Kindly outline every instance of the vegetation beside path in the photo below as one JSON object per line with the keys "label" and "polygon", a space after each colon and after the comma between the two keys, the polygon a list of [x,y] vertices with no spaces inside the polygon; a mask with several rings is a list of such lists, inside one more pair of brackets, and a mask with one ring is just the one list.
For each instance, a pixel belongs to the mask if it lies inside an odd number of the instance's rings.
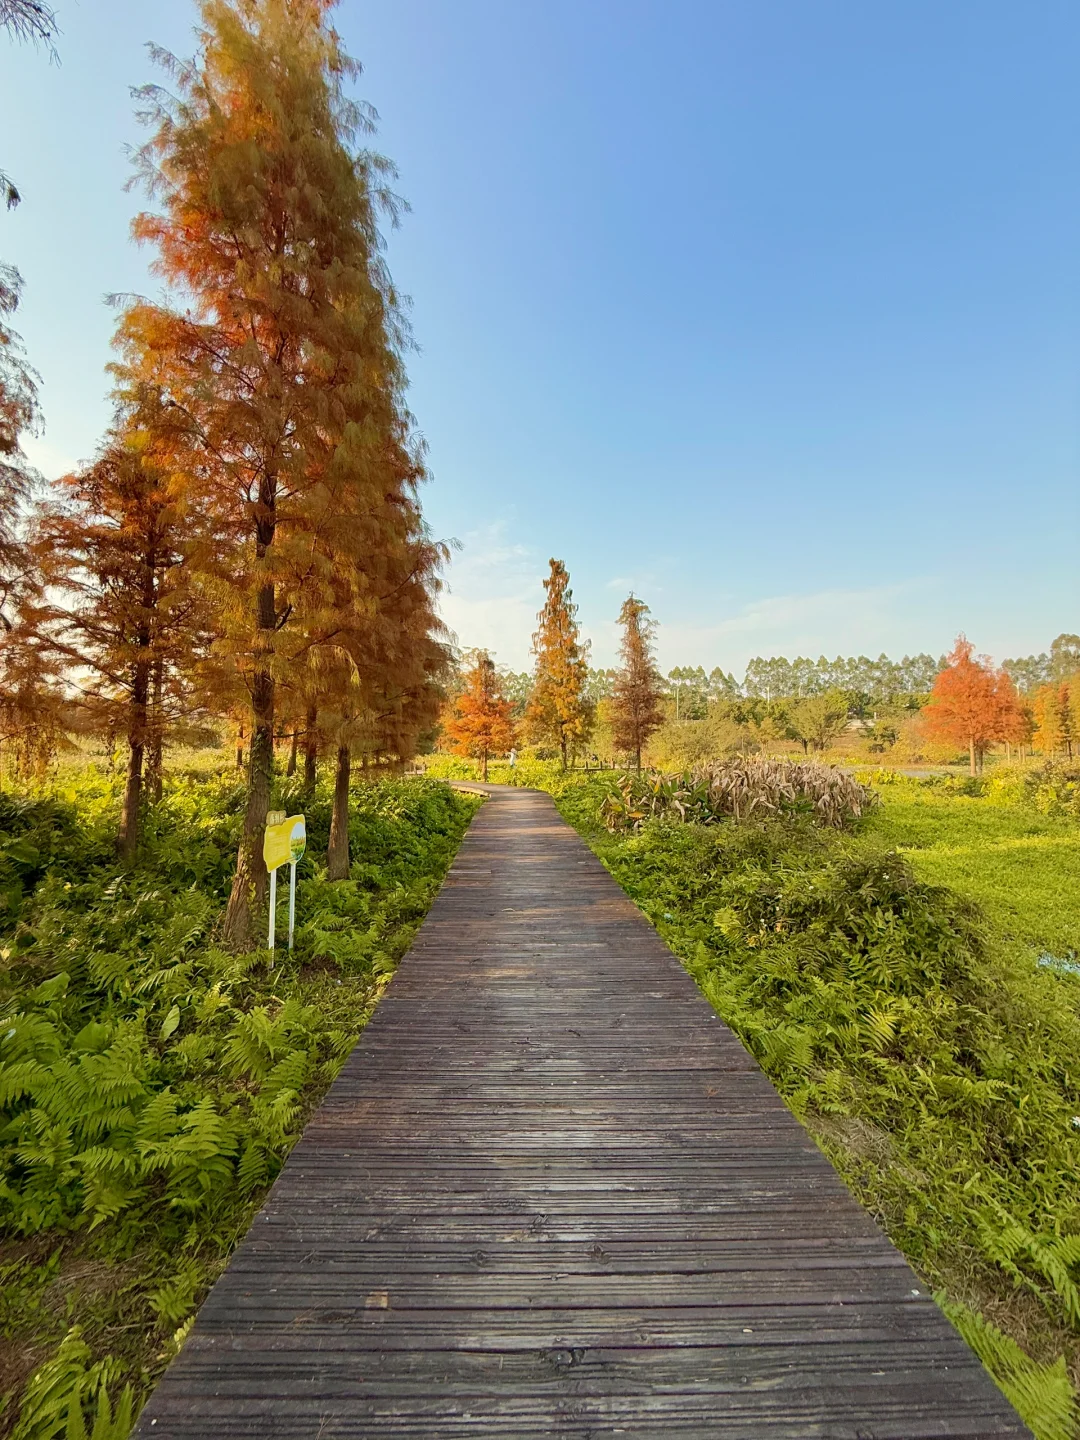
{"label": "vegetation beside path", "polygon": [[874,832],[902,853],[922,879],[949,886],[979,905],[1000,944],[1038,959],[1067,961],[1080,953],[1080,825],[1075,810],[1076,784],[1067,777],[1077,767],[1060,765],[1003,773],[1001,778],[974,784],[942,777],[928,781],[905,779],[886,772],[875,786],[885,802],[874,818]]}
{"label": "vegetation beside path", "polygon": [[[310,847],[300,867],[295,952],[230,954],[217,942],[243,816],[244,788],[232,775],[177,778],[168,784],[138,865],[119,867],[113,845],[120,784],[92,769],[70,774],[54,793],[20,799],[0,794],[0,1216],[7,1239],[0,1243],[0,1327],[3,1337],[0,1432],[25,1440],[124,1440],[133,1413],[182,1340],[199,1303],[241,1236],[309,1115],[348,1054],[428,907],[479,800],[423,778],[354,786],[349,822],[353,863],[349,879],[330,884],[324,871],[332,798],[326,786],[305,807]],[[279,905],[279,947],[284,939],[284,905]],[[300,809],[298,793],[281,802]]]}
{"label": "vegetation beside path", "polygon": [[[1078,1430],[1075,1387],[1080,1368],[1080,975],[1036,963],[1047,946],[1068,963],[1077,935],[1075,874],[1080,837],[1066,779],[1056,803],[1045,787],[947,781],[886,783],[872,787],[882,802],[846,828],[818,828],[795,805],[784,818],[763,822],[680,823],[669,814],[612,833],[601,818],[626,811],[612,774],[560,774],[555,765],[526,761],[513,768],[492,764],[490,778],[544,787],[686,965],[720,1015],[736,1030],[859,1198],[903,1250],[1040,1440],[1075,1440]],[[1013,864],[1016,847],[1038,863]]]}

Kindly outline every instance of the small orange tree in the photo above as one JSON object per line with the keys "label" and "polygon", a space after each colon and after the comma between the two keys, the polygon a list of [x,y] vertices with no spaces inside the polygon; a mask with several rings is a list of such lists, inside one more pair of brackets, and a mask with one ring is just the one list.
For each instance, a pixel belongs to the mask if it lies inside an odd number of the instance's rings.
{"label": "small orange tree", "polygon": [[594,724],[594,708],[586,693],[588,677],[588,642],[581,641],[567,568],[562,561],[552,558],[548,577],[543,582],[546,595],[544,607],[538,614],[538,628],[533,637],[533,651],[535,658],[535,679],[526,710],[526,726],[533,740],[558,745],[563,769],[567,768],[572,749],[586,742]]}
{"label": "small orange tree", "polygon": [[624,630],[620,651],[622,665],[616,676],[610,705],[614,744],[617,749],[634,755],[637,770],[641,769],[642,750],[652,734],[662,725],[664,716],[661,706],[662,680],[653,656],[652,639],[656,626],[649,616],[649,607],[632,593],[622,605],[618,619]]}
{"label": "small orange tree", "polygon": [[1020,709],[1018,697],[1007,672],[995,670],[988,660],[973,658],[974,646],[961,633],[945,667],[937,676],[924,714],[928,731],[936,738],[968,747],[971,775],[981,773],[985,751],[991,744],[1014,734]]}
{"label": "small orange tree", "polygon": [[452,714],[445,727],[446,734],[452,753],[481,760],[483,781],[488,779],[488,762],[491,755],[506,753],[515,744],[515,729],[512,718],[512,703],[503,697],[501,681],[495,666],[487,651],[480,650],[473,652],[464,676],[464,689],[455,701]]}

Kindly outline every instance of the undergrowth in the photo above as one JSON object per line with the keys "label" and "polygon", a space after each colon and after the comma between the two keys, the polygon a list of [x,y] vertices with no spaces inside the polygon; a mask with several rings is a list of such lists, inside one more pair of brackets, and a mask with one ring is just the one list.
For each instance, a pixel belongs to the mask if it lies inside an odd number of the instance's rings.
{"label": "undergrowth", "polygon": [[1003,945],[983,913],[968,900],[923,878],[868,822],[850,833],[816,827],[807,820],[700,825],[647,819],[636,833],[610,834],[600,823],[612,777],[550,776],[544,787],[687,966],[721,1017],[732,1026],[833,1161],[849,1186],[905,1253],[1040,1440],[1074,1440],[1079,1430],[1075,1387],[1080,1367],[1080,978],[1038,969],[1033,951]]}
{"label": "undergrowth", "polygon": [[[338,1071],[434,894],[477,802],[429,780],[386,781],[354,790],[350,836],[354,862],[349,880],[330,885],[320,867],[329,828],[329,796],[321,791],[307,808],[309,849],[299,869],[296,950],[230,955],[215,942],[238,839],[242,790],[228,775],[176,778],[150,815],[144,857],[130,870],[118,867],[112,847],[118,796],[115,780],[88,769],[45,797],[0,796],[0,1217],[0,1333],[5,1338],[0,1432],[21,1440],[121,1440],[150,1385],[179,1346],[198,1304],[242,1235],[310,1112]],[[279,803],[300,809],[300,795],[285,791]]]}

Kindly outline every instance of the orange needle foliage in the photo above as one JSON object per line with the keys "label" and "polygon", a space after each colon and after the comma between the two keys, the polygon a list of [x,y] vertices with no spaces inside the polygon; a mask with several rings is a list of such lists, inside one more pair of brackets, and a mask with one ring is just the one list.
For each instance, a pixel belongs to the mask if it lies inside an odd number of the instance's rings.
{"label": "orange needle foliage", "polygon": [[631,594],[623,604],[618,619],[624,630],[620,649],[622,664],[615,681],[611,706],[614,743],[617,749],[634,754],[636,766],[640,771],[642,749],[652,734],[663,724],[664,716],[661,704],[663,681],[655,662],[652,647],[655,622],[650,619],[648,606]]}
{"label": "orange needle foliage", "polygon": [[205,609],[183,564],[181,516],[176,504],[176,484],[166,456],[151,443],[149,429],[132,426],[109,437],[96,462],[56,483],[57,498],[39,509],[34,547],[43,583],[43,599],[27,611],[41,654],[61,665],[74,665],[81,676],[80,702],[101,730],[123,733],[128,745],[127,777],[118,837],[119,854],[131,860],[137,846],[146,751],[159,763],[165,706],[172,700],[174,713],[192,710],[187,679],[203,645]]}
{"label": "orange needle foliage", "polygon": [[1018,739],[1026,723],[1015,688],[1006,671],[994,669],[988,660],[973,658],[974,646],[961,633],[948,660],[948,664],[937,676],[924,715],[928,731],[935,737],[968,748],[972,776],[981,772],[985,751],[993,742]]}
{"label": "orange needle foliage", "polygon": [[464,676],[465,688],[455,701],[452,715],[446,723],[445,734],[452,753],[481,760],[482,779],[486,782],[488,777],[488,764],[491,754],[506,754],[515,745],[515,729],[512,717],[512,703],[503,697],[500,677],[487,651],[479,650],[474,653]]}
{"label": "orange needle foliage", "polygon": [[545,605],[538,615],[538,628],[533,637],[533,651],[535,658],[535,680],[526,711],[526,724],[533,739],[558,745],[563,770],[567,768],[571,749],[586,741],[593,728],[594,710],[585,693],[588,676],[588,643],[581,642],[567,569],[563,562],[552,558],[548,577],[543,582],[546,593]]}
{"label": "orange needle foliage", "polygon": [[214,542],[192,548],[190,561],[214,601],[219,653],[233,662],[250,695],[249,799],[224,929],[229,943],[243,949],[254,940],[253,910],[265,899],[267,879],[260,842],[271,795],[277,690],[292,689],[286,711],[312,710],[307,680],[379,656],[387,673],[366,674],[350,702],[362,706],[400,686],[395,667],[406,644],[388,602],[411,572],[419,576],[418,610],[434,626],[432,567],[418,561],[418,511],[412,494],[424,470],[410,439],[400,352],[404,337],[397,299],[381,259],[378,215],[394,208],[388,162],[356,146],[371,129],[370,115],[346,97],[344,85],[357,71],[330,24],[331,0],[201,0],[200,56],[189,64],[158,54],[176,83],[175,97],[151,87],[142,93],[152,134],[141,155],[143,175],[161,210],[138,216],[135,237],[157,247],[157,270],[173,290],[172,306],[138,302],[127,310],[122,331],[125,391],[155,385],[188,439],[187,501]]}

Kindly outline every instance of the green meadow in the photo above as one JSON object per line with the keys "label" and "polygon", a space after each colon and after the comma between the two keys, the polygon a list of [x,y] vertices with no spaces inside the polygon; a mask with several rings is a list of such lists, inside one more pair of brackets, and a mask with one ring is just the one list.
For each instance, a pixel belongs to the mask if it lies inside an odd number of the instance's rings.
{"label": "green meadow", "polygon": [[921,878],[948,887],[978,904],[1003,944],[1029,948],[1061,958],[1080,953],[1080,828],[1073,819],[1041,815],[1033,808],[987,796],[958,795],[920,781],[903,781],[876,787],[884,803],[869,824],[873,832],[904,855]]}

